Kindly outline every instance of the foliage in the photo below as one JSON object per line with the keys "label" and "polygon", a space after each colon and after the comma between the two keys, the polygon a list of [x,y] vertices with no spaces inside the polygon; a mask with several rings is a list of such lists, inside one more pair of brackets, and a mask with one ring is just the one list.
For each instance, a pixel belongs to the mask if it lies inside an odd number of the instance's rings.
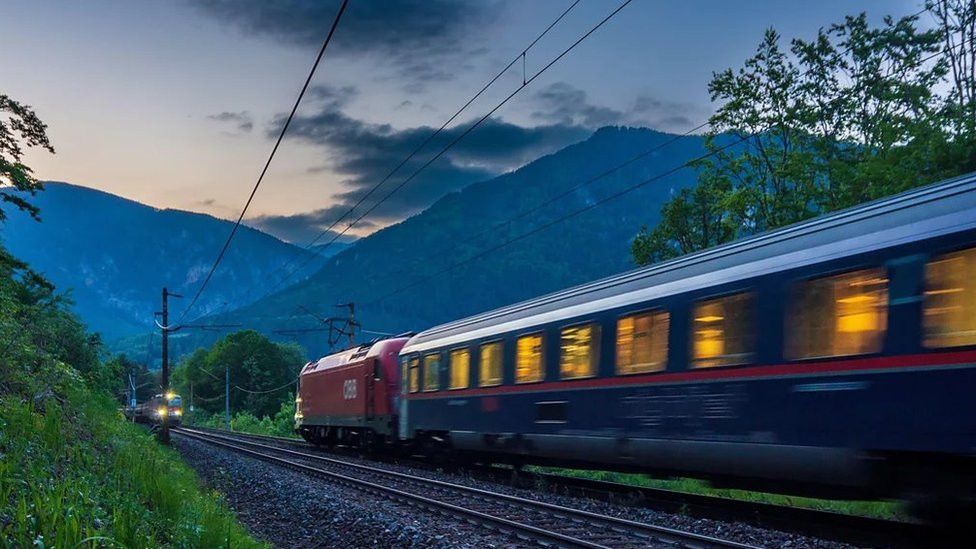
{"label": "foliage", "polygon": [[[103,364],[100,337],[88,334],[80,320],[68,310],[70,299],[56,293],[52,284],[0,246],[0,547],[101,547],[263,547],[251,539],[216,495],[200,491],[196,475],[172,451],[159,446],[145,431],[124,422],[110,393],[120,389],[123,369],[129,365],[123,356]],[[0,180],[7,178],[18,191],[39,189],[28,167],[20,163],[21,149],[13,134],[18,132],[29,146],[49,146],[42,125],[30,110],[0,95],[0,111],[14,114],[0,121]],[[21,198],[0,192],[0,197],[37,217],[38,210]]]}
{"label": "foliage", "polygon": [[8,394],[0,397],[0,472],[0,545],[14,547],[128,547],[137,548],[176,547],[260,547],[264,546],[250,538],[217,496],[199,491],[197,476],[183,464],[176,453],[157,444],[144,430],[123,421],[115,408],[117,404],[105,394],[89,391],[68,366],[61,366],[56,395],[36,402]]}
{"label": "foliage", "polygon": [[[295,411],[294,394],[289,394],[281,403],[279,409],[273,417],[265,416],[260,418],[247,411],[241,411],[230,418],[230,429],[234,431],[265,435],[297,438],[294,431],[294,415]],[[198,416],[194,418],[192,424],[197,426],[221,429],[227,427],[223,413],[216,413],[210,416]]]}
{"label": "foliage", "polygon": [[66,307],[71,303],[65,296],[57,295],[52,285],[0,247],[0,394],[7,392],[24,392],[32,389],[42,391],[47,390],[43,385],[49,374],[63,364],[69,364],[95,387],[112,390],[119,386],[121,378],[103,368],[99,356],[101,343],[99,336],[86,333],[84,325]]}
{"label": "foliage", "polygon": [[125,394],[127,399],[132,398],[132,384],[135,388],[135,397],[138,402],[143,402],[162,391],[158,373],[150,372],[146,364],[138,363],[130,359],[125,353],[113,357],[105,362],[105,369],[111,371],[116,378],[124,380],[123,387],[120,392]]}
{"label": "foliage", "polygon": [[247,411],[260,417],[274,414],[278,411],[282,398],[290,387],[289,382],[294,383],[300,369],[306,362],[303,351],[297,345],[275,343],[252,329],[231,334],[220,340],[209,349],[199,349],[181,362],[173,372],[173,386],[186,398],[190,393],[192,384],[194,407],[213,413],[224,409],[225,368],[229,368],[230,382],[230,408],[232,412]]}
{"label": "foliage", "polygon": [[[720,103],[705,139],[710,156],[696,163],[700,189],[683,191],[662,208],[662,221],[652,230],[643,229],[632,242],[632,257],[639,266],[714,246],[734,239],[783,226],[975,169],[973,152],[976,142],[972,44],[974,3],[961,0],[931,2],[928,10],[941,15],[942,28],[920,30],[917,16],[886,18],[877,29],[869,25],[865,14],[846,17],[842,22],[820,30],[814,40],[793,39],[788,52],[783,50],[779,33],[767,29],[756,52],[737,72],[729,69],[714,74],[708,88],[713,101]],[[943,86],[950,90],[946,96],[937,93]],[[736,146],[726,146],[734,138]]]}
{"label": "foliage", "polygon": [[[27,211],[34,219],[39,219],[39,210],[25,199],[22,194],[24,191],[32,195],[43,188],[40,182],[35,179],[31,168],[22,163],[24,148],[41,147],[54,154],[54,150],[46,134],[46,126],[38,117],[30,106],[24,105],[0,93],[0,200],[14,205],[17,209]],[[0,208],[0,222],[7,218],[5,212]],[[9,192],[9,188],[21,193]]]}
{"label": "foliage", "polygon": [[248,536],[216,495],[199,491],[197,478],[173,452],[158,445],[144,430],[126,423],[117,410],[118,402],[108,395],[120,389],[124,370],[132,365],[124,356],[102,363],[99,339],[86,333],[81,322],[66,309],[68,300],[55,294],[53,287],[0,247],[0,457],[0,547],[171,547],[262,546]]}

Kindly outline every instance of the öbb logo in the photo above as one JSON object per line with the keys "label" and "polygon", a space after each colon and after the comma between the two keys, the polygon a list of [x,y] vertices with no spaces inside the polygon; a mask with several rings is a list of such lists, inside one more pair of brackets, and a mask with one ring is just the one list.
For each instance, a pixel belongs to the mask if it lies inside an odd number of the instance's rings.
{"label": "\u00f6bb logo", "polygon": [[357,379],[349,379],[344,381],[343,386],[343,395],[344,399],[349,400],[357,398]]}

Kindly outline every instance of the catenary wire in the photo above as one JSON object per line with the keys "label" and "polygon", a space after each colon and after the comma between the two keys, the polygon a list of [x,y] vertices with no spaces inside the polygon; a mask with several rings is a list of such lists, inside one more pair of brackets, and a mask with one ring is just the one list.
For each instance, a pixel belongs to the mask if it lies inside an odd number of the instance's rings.
{"label": "catenary wire", "polygon": [[577,5],[582,0],[575,0],[528,45],[477,92],[436,130],[432,133],[405,158],[401,161],[380,181],[374,185],[347,210],[300,250],[290,259],[282,263],[269,275],[269,279],[298,259],[306,252],[312,253],[312,260],[335,241],[331,241],[318,250],[310,251],[311,247],[327,234],[364,202],[422,150],[475,101],[480,97],[520,59],[524,59],[525,54],[537,43]]}
{"label": "catenary wire", "polygon": [[[460,262],[454,263],[447,267],[430,275],[421,278],[367,303],[363,306],[369,306],[383,301],[408,289],[462,266],[497,250],[535,234],[564,221],[591,210],[617,198],[681,170],[716,154],[760,135],[761,131],[746,134],[735,140],[705,154],[685,162],[680,165],[623,189],[585,207],[570,213],[483,251]],[[919,60],[916,66],[921,65],[938,56],[946,53],[952,48],[947,48]]]}
{"label": "catenary wire", "polygon": [[253,199],[263,180],[305,93],[309,86],[319,64],[334,34],[340,20],[350,0],[343,0],[326,37],[289,115],[285,121],[269,156],[239,216],[206,277],[189,304],[178,319],[177,324],[181,322],[196,303],[208,284],[230,245]]}
{"label": "catenary wire", "polygon": [[539,77],[631,3],[634,0],[626,0],[614,10],[529,78],[524,80],[522,84],[487,113],[467,128],[440,151],[431,158],[379,200],[373,204],[362,214],[338,233],[323,247],[311,254],[305,261],[277,282],[262,298],[272,293],[283,283],[306,266],[327,247],[343,236],[351,228],[377,208],[465,137]]}

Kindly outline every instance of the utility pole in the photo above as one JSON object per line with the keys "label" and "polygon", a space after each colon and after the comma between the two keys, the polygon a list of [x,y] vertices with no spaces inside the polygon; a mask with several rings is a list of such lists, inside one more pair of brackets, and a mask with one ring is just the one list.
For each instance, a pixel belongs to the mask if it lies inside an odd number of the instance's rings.
{"label": "utility pole", "polygon": [[225,429],[230,431],[229,418],[229,365],[225,365]]}
{"label": "utility pole", "polygon": [[[167,399],[170,393],[169,378],[168,335],[171,330],[168,321],[168,297],[183,297],[182,295],[170,293],[165,286],[162,290],[162,323],[161,327],[162,333],[162,359],[161,382],[164,399]],[[164,443],[169,443],[169,420],[168,415],[162,417],[162,424],[159,439]],[[164,405],[168,408],[169,404],[167,400]]]}

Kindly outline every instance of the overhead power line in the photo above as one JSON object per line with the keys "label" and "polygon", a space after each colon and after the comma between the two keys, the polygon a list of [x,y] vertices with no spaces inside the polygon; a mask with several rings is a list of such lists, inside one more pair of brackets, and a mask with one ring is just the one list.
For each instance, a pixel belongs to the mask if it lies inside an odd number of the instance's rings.
{"label": "overhead power line", "polygon": [[[290,259],[279,265],[269,277],[273,277],[281,270],[296,260],[326,235],[365,201],[378,189],[383,185],[422,150],[513,66],[521,59],[524,60],[526,53],[537,43],[581,1],[575,0],[530,43],[463,105],[436,130],[431,134],[406,157],[395,166],[390,172],[374,185],[347,210],[300,250]],[[336,240],[332,239],[319,250],[311,251],[312,257],[300,266],[300,270]],[[290,273],[275,285],[272,291],[293,274]]]}
{"label": "overhead power line", "polygon": [[[649,184],[664,178],[705,159],[758,136],[770,128],[745,134],[723,146],[685,162],[677,166],[631,185],[602,199],[554,220],[480,252],[468,258],[399,288],[365,304],[365,306],[371,306],[418,285],[478,259],[486,255],[595,208]],[[919,66],[966,43],[962,43],[952,48],[947,48],[919,60],[914,66]],[[600,175],[597,179],[632,163],[651,152],[647,151]],[[536,210],[569,193],[565,192],[530,210]],[[507,222],[495,226],[502,228]],[[580,185],[589,184],[590,180]],[[674,142],[674,138],[667,143]],[[975,38],[972,42],[976,43]]]}
{"label": "overhead power line", "polygon": [[307,265],[325,249],[392,196],[475,129],[544,73],[631,3],[634,0],[625,0],[625,1],[539,70],[530,77],[523,80],[523,83],[487,113],[472,124],[440,151],[423,164],[378,201],[373,204],[362,214],[349,224],[340,232],[335,234],[332,239],[321,248],[308,257],[304,262],[277,282],[265,296],[269,295],[284,282]]}
{"label": "overhead power line", "polygon": [[208,284],[230,245],[256,193],[262,182],[307,89],[334,34],[338,24],[350,0],[343,0],[330,29],[326,37],[287,119],[283,125],[273,148],[239,216],[206,277],[190,303],[181,315],[177,323],[181,322],[196,303]]}
{"label": "overhead power line", "polygon": [[631,185],[611,195],[527,232],[519,235],[457,263],[451,265],[433,274],[429,275],[400,288],[366,304],[368,306],[378,303],[406,290],[471,262],[497,250],[535,234],[562,222],[600,206],[646,185],[664,178],[705,159],[754,137],[751,133],[705,154],[684,162],[677,166]]}
{"label": "overhead power line", "polygon": [[[540,210],[553,203],[583,188],[643,159],[677,141],[693,134],[709,125],[707,121],[681,134],[673,136],[669,139],[652,147],[621,163],[581,182],[503,221],[499,222],[484,230],[440,250],[425,256],[420,262],[433,258],[450,255],[456,249],[508,226],[512,223]],[[391,274],[395,275],[405,273],[407,269],[401,269]]]}

